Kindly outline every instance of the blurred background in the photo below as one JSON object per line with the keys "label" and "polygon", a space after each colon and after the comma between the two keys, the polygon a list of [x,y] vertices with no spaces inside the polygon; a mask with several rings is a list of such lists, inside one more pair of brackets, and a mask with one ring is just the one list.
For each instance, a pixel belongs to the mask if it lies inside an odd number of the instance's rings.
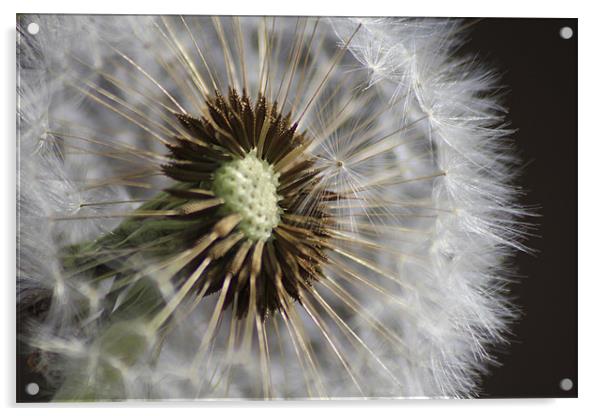
{"label": "blurred background", "polygon": [[534,237],[528,239],[526,245],[536,251],[532,254],[518,254],[517,259],[517,284],[512,285],[512,295],[524,314],[514,326],[511,345],[497,354],[501,367],[492,369],[482,386],[481,397],[577,397],[577,104],[577,46],[578,28],[577,19],[512,19],[476,19],[471,29],[466,51],[478,52],[481,58],[503,73],[503,83],[510,89],[504,103],[508,107],[511,127],[518,130],[513,136],[524,165],[519,184],[527,191],[522,203],[535,207],[539,217],[529,219],[537,225]]}

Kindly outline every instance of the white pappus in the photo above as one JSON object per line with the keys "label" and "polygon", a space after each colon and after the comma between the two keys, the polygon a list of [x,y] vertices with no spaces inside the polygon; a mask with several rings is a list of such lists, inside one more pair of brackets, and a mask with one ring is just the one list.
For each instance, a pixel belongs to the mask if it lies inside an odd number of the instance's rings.
{"label": "white pappus", "polygon": [[[33,370],[46,373],[53,400],[200,399],[213,398],[469,397],[477,395],[480,378],[494,360],[490,350],[503,343],[515,311],[507,297],[507,261],[513,251],[522,249],[524,209],[515,202],[521,191],[512,185],[516,167],[496,73],[481,66],[472,56],[457,56],[470,23],[459,19],[170,16],[22,16],[18,18],[19,227],[18,298],[23,337],[37,357]],[[26,33],[30,22],[38,23],[39,33]]]}

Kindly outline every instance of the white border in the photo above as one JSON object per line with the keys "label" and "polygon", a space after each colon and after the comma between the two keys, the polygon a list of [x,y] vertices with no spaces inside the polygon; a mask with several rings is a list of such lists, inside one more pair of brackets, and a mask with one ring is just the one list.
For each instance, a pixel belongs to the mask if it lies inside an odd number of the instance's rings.
{"label": "white border", "polygon": [[[561,1],[545,1],[505,0],[493,2],[481,1],[415,1],[369,0],[362,2],[329,2],[325,0],[235,1],[221,0],[217,1],[197,0],[179,4],[165,0],[161,1],[147,0],[137,3],[120,0],[83,1],[79,0],[24,1],[18,4],[2,4],[2,59],[0,64],[2,87],[0,122],[4,133],[1,137],[0,163],[3,197],[0,203],[2,240],[0,263],[3,267],[1,297],[3,316],[0,337],[0,405],[10,408],[8,413],[29,414],[41,412],[64,415],[127,414],[164,415],[168,407],[177,407],[178,414],[227,413],[247,415],[285,414],[289,416],[331,412],[365,415],[369,411],[391,414],[424,412],[451,415],[506,415],[525,411],[549,415],[592,414],[591,409],[599,408],[601,365],[600,304],[602,292],[602,274],[597,260],[602,256],[601,197],[602,136],[600,129],[602,104],[601,77],[602,66],[600,48],[602,17],[595,7],[595,2]],[[129,13],[237,14],[461,16],[504,17],[579,17],[579,250],[579,399],[537,400],[407,401],[325,402],[281,402],[271,403],[245,402],[225,403],[205,402],[197,405],[185,403],[116,404],[84,408],[80,405],[63,407],[53,406],[40,408],[15,404],[15,347],[14,343],[15,323],[15,203],[15,17],[16,13]]]}

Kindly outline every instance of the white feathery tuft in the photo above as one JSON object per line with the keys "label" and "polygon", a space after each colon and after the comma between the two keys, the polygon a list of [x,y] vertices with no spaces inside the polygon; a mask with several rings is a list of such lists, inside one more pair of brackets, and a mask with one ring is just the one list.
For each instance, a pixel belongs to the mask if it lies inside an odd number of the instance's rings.
{"label": "white feathery tuft", "polygon": [[[460,19],[388,18],[334,19],[299,18],[23,15],[18,35],[19,205],[18,299],[23,311],[43,299],[50,305],[39,316],[27,317],[26,334],[32,349],[42,352],[56,400],[84,400],[337,397],[470,397],[478,394],[480,378],[496,360],[491,351],[507,342],[508,327],[517,314],[507,295],[508,260],[514,251],[527,249],[521,244],[526,228],[518,221],[526,212],[516,201],[521,191],[512,185],[517,170],[497,74],[468,56],[458,56],[468,24]],[[331,244],[323,277],[268,319],[236,320],[233,310],[219,310],[219,292],[202,297],[186,296],[186,284],[195,285],[192,277],[183,284],[170,278],[182,255],[165,267],[146,251],[153,243],[133,249],[125,242],[137,240],[144,231],[134,231],[112,247],[93,247],[93,243],[121,236],[124,212],[130,214],[174,182],[160,171],[168,161],[166,144],[185,133],[173,114],[206,115],[205,99],[217,90],[227,97],[229,86],[254,98],[263,93],[312,138],[306,152],[317,160],[319,186],[305,197],[299,212],[312,213],[325,191],[351,196],[327,202],[337,219],[330,232]],[[92,244],[97,264],[83,266],[65,260],[65,251]],[[41,31],[32,36],[24,29],[33,20]]]}

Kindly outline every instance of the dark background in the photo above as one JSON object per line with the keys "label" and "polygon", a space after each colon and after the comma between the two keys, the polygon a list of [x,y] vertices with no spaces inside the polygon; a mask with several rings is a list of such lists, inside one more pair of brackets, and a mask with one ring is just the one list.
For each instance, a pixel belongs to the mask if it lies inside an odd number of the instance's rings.
{"label": "dark background", "polygon": [[[526,240],[526,245],[536,251],[532,254],[518,254],[518,283],[512,286],[512,293],[524,316],[513,326],[512,345],[497,356],[502,366],[493,369],[484,381],[481,397],[577,397],[577,96],[577,19],[485,19],[473,22],[466,51],[479,53],[481,58],[503,73],[503,82],[510,90],[504,102],[510,110],[509,116],[512,126],[518,130],[513,136],[525,167],[519,183],[527,191],[522,203],[538,207],[534,210],[540,217],[528,219],[536,225],[535,236]],[[567,41],[558,33],[565,25],[573,29],[573,37]],[[560,389],[560,380],[570,378],[574,385],[570,392]]]}
{"label": "dark background", "polygon": [[[519,254],[516,259],[518,278],[510,289],[524,316],[513,326],[512,344],[497,354],[501,367],[493,368],[482,384],[481,397],[577,397],[577,186],[577,19],[471,19],[470,40],[462,52],[478,53],[481,59],[503,73],[503,81],[509,92],[505,99],[512,127],[518,130],[513,136],[524,165],[519,184],[527,191],[522,203],[534,207],[539,217],[528,219],[536,225],[536,236],[527,240],[525,245],[534,250],[534,254]],[[17,367],[17,401],[46,401],[50,398],[43,388],[35,398],[24,394],[25,384],[34,381],[43,386],[43,380],[27,371],[26,357],[19,355]],[[560,380],[570,378],[574,385],[570,392],[560,389]],[[573,37],[567,41],[558,32],[565,26],[572,27]]]}

